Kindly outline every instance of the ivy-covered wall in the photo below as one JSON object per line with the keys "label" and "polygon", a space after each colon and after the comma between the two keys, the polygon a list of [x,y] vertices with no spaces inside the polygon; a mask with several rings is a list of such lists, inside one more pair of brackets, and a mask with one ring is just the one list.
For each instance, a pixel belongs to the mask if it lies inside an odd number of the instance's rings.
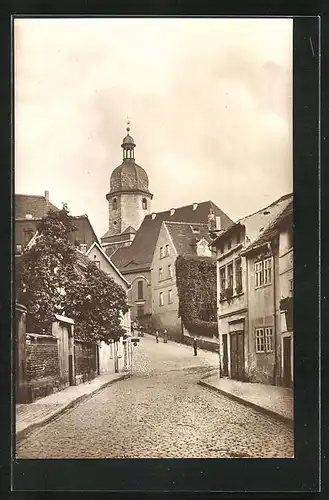
{"label": "ivy-covered wall", "polygon": [[216,262],[212,258],[182,255],[177,257],[176,262],[176,283],[178,291],[179,301],[179,307],[178,314],[181,318],[184,325],[191,334],[211,337],[218,336],[217,313],[217,291]]}

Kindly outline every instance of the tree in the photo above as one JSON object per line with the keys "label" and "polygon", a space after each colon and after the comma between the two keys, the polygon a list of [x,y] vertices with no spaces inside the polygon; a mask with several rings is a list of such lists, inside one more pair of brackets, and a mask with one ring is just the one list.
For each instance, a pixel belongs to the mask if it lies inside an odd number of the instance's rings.
{"label": "tree", "polygon": [[67,304],[66,309],[66,313],[75,320],[75,335],[79,340],[90,341],[104,341],[108,344],[110,340],[117,340],[125,332],[121,326],[121,313],[126,313],[128,309],[126,293],[122,287],[114,282],[113,278],[108,275],[90,262],[84,272],[83,276],[79,276],[75,281],[75,285],[68,288],[66,298]]}
{"label": "tree", "polygon": [[124,332],[120,326],[121,314],[127,312],[127,301],[126,294],[122,287],[116,284],[113,279],[101,270],[85,257],[87,264],[83,270],[79,265],[77,251],[68,238],[69,234],[76,229],[73,218],[69,216],[68,207],[64,205],[61,211],[49,211],[47,215],[40,223],[38,227],[38,235],[33,246],[21,255],[16,273],[18,300],[28,308],[31,328],[36,332],[49,331],[54,318],[54,313],[62,314],[71,317],[75,322],[75,336],[82,340],[93,342],[100,340],[108,342],[112,339],[116,339]]}
{"label": "tree", "polygon": [[21,255],[16,270],[16,281],[18,300],[28,308],[31,328],[36,332],[49,331],[53,318],[54,313],[63,313],[65,305],[65,291],[69,285],[68,278],[74,276],[74,268],[77,258],[75,249],[68,239],[68,234],[76,229],[73,220],[70,216],[66,204],[60,211],[50,210],[46,217],[42,219],[37,228],[38,234],[34,245]]}

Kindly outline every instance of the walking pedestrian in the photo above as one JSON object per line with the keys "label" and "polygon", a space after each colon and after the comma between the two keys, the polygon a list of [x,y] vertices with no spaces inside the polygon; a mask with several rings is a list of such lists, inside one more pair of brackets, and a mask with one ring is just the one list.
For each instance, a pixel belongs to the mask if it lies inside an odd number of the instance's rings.
{"label": "walking pedestrian", "polygon": [[197,356],[197,351],[198,345],[197,340],[194,336],[193,342],[194,356]]}
{"label": "walking pedestrian", "polygon": [[156,343],[159,343],[159,332],[160,331],[156,330],[155,335],[156,339]]}
{"label": "walking pedestrian", "polygon": [[167,330],[165,329],[163,333],[164,343],[167,343],[168,335],[167,334]]}

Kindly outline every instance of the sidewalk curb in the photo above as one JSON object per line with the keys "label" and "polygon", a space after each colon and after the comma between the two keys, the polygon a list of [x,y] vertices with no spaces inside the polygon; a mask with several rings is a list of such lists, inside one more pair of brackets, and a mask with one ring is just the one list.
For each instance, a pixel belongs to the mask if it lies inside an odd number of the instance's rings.
{"label": "sidewalk curb", "polygon": [[63,407],[59,409],[52,414],[45,418],[37,422],[33,423],[20,431],[16,433],[15,441],[17,447],[18,442],[24,439],[32,432],[38,428],[43,426],[47,424],[58,417],[66,412],[71,409],[78,404],[99,392],[99,391],[112,384],[130,377],[132,373],[126,373],[121,376],[112,380],[106,382],[96,389],[90,393],[84,394],[71,401]]}
{"label": "sidewalk curb", "polygon": [[274,411],[263,407],[233,394],[218,388],[208,383],[201,379],[198,384],[209,389],[219,393],[235,401],[250,407],[285,424],[293,428],[294,424],[294,420],[290,418],[278,413]]}

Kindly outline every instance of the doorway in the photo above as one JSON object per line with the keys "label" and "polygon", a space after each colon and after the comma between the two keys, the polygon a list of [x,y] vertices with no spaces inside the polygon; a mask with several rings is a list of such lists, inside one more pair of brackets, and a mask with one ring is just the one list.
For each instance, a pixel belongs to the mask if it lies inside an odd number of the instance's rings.
{"label": "doorway", "polygon": [[292,368],[291,358],[292,352],[292,340],[291,336],[286,336],[288,337],[283,337],[283,385],[286,387],[292,387],[292,372],[291,374]]}
{"label": "doorway", "polygon": [[222,336],[223,346],[223,359],[222,376],[227,377],[228,375],[228,351],[227,334],[225,334]]}
{"label": "doorway", "polygon": [[231,356],[231,378],[238,380],[244,380],[244,331],[238,331],[230,334],[230,338],[231,350],[230,348]]}

